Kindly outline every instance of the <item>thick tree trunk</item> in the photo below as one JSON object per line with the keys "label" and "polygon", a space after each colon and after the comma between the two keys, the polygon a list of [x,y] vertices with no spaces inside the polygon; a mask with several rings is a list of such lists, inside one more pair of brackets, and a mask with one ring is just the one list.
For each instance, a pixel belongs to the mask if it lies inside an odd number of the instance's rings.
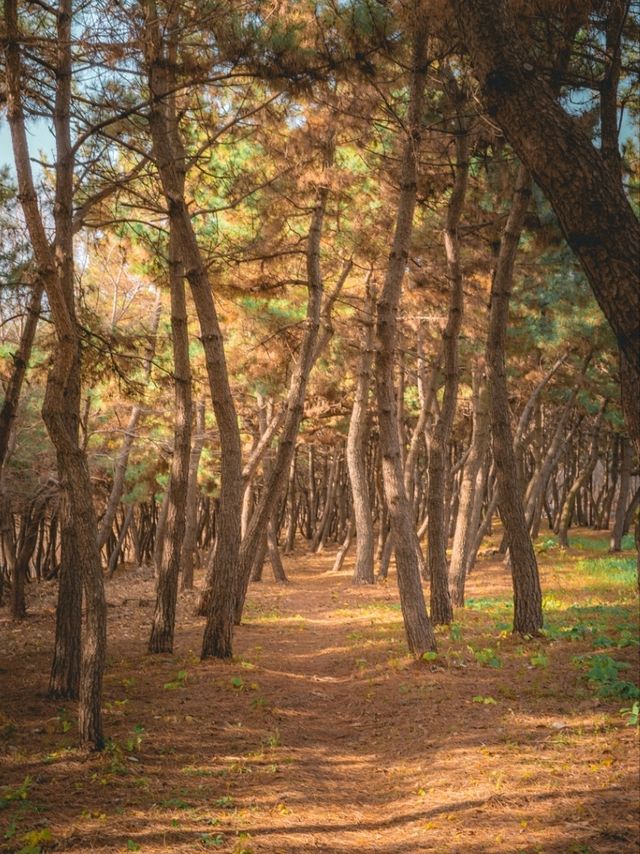
{"label": "thick tree trunk", "polygon": [[512,205],[501,242],[492,282],[487,349],[487,369],[494,458],[500,514],[504,525],[511,555],[511,567],[514,595],[514,632],[524,635],[537,635],[543,626],[542,599],[536,558],[525,517],[521,488],[517,478],[517,468],[511,429],[506,370],[506,331],[508,323],[509,302],[513,280],[513,269],[522,227],[530,197],[530,179],[525,168],[520,167]]}
{"label": "thick tree trunk", "polygon": [[186,304],[183,267],[179,259],[179,247],[176,234],[171,230],[169,245],[169,283],[171,291],[171,319],[175,393],[174,398],[175,410],[174,444],[168,491],[168,508],[161,563],[158,569],[155,610],[148,647],[150,653],[172,652],[175,626],[175,616],[179,575],[185,528],[185,517],[189,476],[192,410],[191,375],[189,356],[188,322]]}
{"label": "thick tree trunk", "polygon": [[404,487],[402,459],[397,427],[394,381],[394,355],[397,337],[397,317],[412,230],[416,196],[417,166],[416,160],[420,142],[420,131],[427,64],[424,10],[417,7],[412,58],[411,90],[406,140],[403,147],[401,165],[400,190],[393,241],[382,291],[377,303],[376,331],[379,344],[375,358],[375,371],[382,470],[385,498],[391,523],[391,534],[394,539],[399,590],[406,635],[410,651],[417,657],[436,648],[436,640],[427,611],[421,584],[411,506]]}
{"label": "thick tree trunk", "polygon": [[[619,169],[612,167],[610,154],[596,149],[580,124],[561,105],[552,87],[537,70],[514,26],[506,0],[454,0],[453,6],[491,117],[497,123],[552,205],[569,244],[580,260],[596,298],[615,334],[622,354],[623,372],[637,389],[640,376],[640,288],[637,283],[640,266],[640,227],[621,182]],[[631,435],[640,451],[640,408],[628,394],[625,414]]]}

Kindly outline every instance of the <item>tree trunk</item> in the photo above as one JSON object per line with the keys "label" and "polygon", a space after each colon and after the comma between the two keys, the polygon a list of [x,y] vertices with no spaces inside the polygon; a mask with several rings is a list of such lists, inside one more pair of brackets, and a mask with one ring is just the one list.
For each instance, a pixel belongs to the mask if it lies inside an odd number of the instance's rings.
{"label": "tree trunk", "polygon": [[205,400],[199,400],[196,410],[196,425],[194,438],[190,453],[187,493],[185,511],[185,529],[182,550],[181,562],[182,574],[182,589],[189,590],[193,589],[194,568],[197,549],[198,507],[198,470],[205,439]]}
{"label": "tree trunk", "polygon": [[72,536],[76,576],[82,579],[86,604],[86,628],[80,678],[79,720],[81,741],[86,746],[101,749],[104,743],[101,704],[103,674],[106,651],[106,608],[99,551],[97,547],[97,527],[87,460],[79,441],[80,399],[80,345],[75,313],[73,235],[74,152],[71,143],[72,31],[72,0],[60,0],[57,18],[56,78],[54,116],[56,151],[54,215],[55,237],[52,252],[39,209],[32,176],[22,103],[21,41],[15,0],[5,0],[5,20],[8,38],[5,49],[8,111],[21,203],[38,270],[45,288],[56,334],[56,348],[47,381],[43,406],[43,418],[55,448],[61,487],[68,497],[70,522],[68,533]]}
{"label": "tree trunk", "polygon": [[176,234],[171,230],[169,241],[169,281],[171,292],[171,319],[175,393],[175,420],[173,453],[168,491],[168,508],[161,563],[158,571],[155,610],[148,647],[150,653],[173,652],[173,647],[178,581],[185,529],[185,519],[189,474],[192,410],[191,375],[189,356],[188,322],[186,304],[183,267],[179,257],[179,246]]}
{"label": "tree trunk", "polygon": [[558,530],[559,544],[562,548],[569,548],[568,532],[571,522],[576,497],[583,488],[590,477],[596,465],[598,458],[598,439],[600,427],[607,401],[604,400],[593,430],[590,452],[583,471],[578,473],[571,487],[568,492],[561,512]]}
{"label": "tree trunk", "polygon": [[509,407],[506,368],[506,331],[508,323],[509,302],[513,280],[513,269],[522,227],[530,196],[530,179],[526,169],[520,166],[512,205],[502,238],[492,281],[487,350],[487,368],[494,460],[496,472],[499,507],[511,554],[511,567],[514,595],[514,632],[524,635],[538,635],[543,625],[542,599],[536,558],[525,517],[521,488],[517,478],[517,465],[514,451]]}
{"label": "tree trunk", "polygon": [[368,418],[368,402],[374,352],[374,320],[375,296],[369,275],[367,282],[367,293],[363,311],[361,348],[358,366],[358,372],[353,405],[349,425],[346,450],[346,457],[353,504],[353,511],[356,534],[356,553],[353,580],[354,584],[374,584],[374,533],[366,463],[367,422]]}
{"label": "tree trunk", "polygon": [[428,461],[428,501],[427,505],[428,565],[430,583],[430,601],[431,619],[435,625],[447,625],[453,620],[453,613],[449,589],[447,556],[448,530],[448,515],[445,511],[446,485],[448,477],[447,451],[455,414],[459,379],[458,340],[462,323],[464,294],[458,229],[464,205],[469,167],[469,146],[467,132],[460,117],[456,121],[455,145],[456,149],[455,178],[448,207],[444,237],[448,276],[450,283],[449,308],[447,322],[443,334],[443,356],[444,394],[441,412],[432,432]]}
{"label": "tree trunk", "polygon": [[402,459],[397,427],[394,381],[394,354],[397,337],[397,316],[411,235],[416,196],[417,166],[416,160],[420,142],[420,128],[424,99],[424,90],[427,66],[424,9],[416,9],[409,110],[407,121],[407,137],[403,147],[401,165],[400,190],[393,241],[382,291],[377,303],[376,333],[379,344],[375,357],[375,373],[383,483],[395,546],[397,573],[401,605],[409,650],[417,657],[436,648],[436,640],[426,608],[420,577],[411,507],[404,486]]}
{"label": "tree trunk", "polygon": [[626,513],[629,497],[633,451],[631,443],[628,439],[623,437],[622,461],[621,468],[619,494],[617,502],[613,529],[610,541],[609,551],[612,553],[618,552],[622,550],[622,540],[624,533],[624,529]]}
{"label": "tree trunk", "polygon": [[[146,37],[143,44],[149,79],[149,88],[153,98],[149,114],[153,155],[169,210],[170,227],[175,233],[199,321],[212,403],[219,431],[221,450],[221,481],[219,510],[216,521],[216,539],[212,585],[201,656],[231,657],[233,629],[233,592],[238,574],[242,493],[242,464],[240,435],[236,411],[231,391],[222,337],[207,269],[198,245],[184,191],[185,156],[174,111],[169,111],[167,95],[176,89],[176,64],[172,49],[167,51],[154,0],[146,0]],[[178,7],[172,7],[168,24],[170,35],[177,27]]]}
{"label": "tree trunk", "polygon": [[[515,28],[506,0],[454,0],[453,6],[491,117],[497,123],[552,205],[569,245],[580,260],[597,301],[614,331],[621,354],[621,367],[629,388],[637,387],[640,376],[640,289],[637,282],[640,265],[640,227],[620,180],[620,174],[594,146],[579,122],[562,107],[550,83],[538,72]],[[637,396],[623,393],[623,407],[631,435],[640,453],[640,409],[637,405]]]}
{"label": "tree trunk", "polygon": [[455,605],[464,606],[464,592],[472,542],[477,528],[477,521],[474,529],[473,523],[476,518],[475,507],[482,504],[482,495],[476,495],[476,487],[480,470],[486,455],[489,440],[490,428],[488,394],[486,382],[479,376],[480,370],[475,369],[476,391],[474,397],[474,417],[470,453],[463,471],[455,533],[453,539],[450,570],[452,599]]}

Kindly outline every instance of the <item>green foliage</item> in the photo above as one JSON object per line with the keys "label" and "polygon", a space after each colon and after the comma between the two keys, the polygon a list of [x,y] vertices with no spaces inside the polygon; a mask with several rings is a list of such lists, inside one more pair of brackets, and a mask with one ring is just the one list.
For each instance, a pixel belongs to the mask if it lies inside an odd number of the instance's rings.
{"label": "green foliage", "polygon": [[484,648],[479,650],[475,650],[470,646],[469,649],[473,654],[476,661],[482,665],[494,668],[501,668],[501,661],[497,656],[493,648]]}
{"label": "green foliage", "polygon": [[576,663],[588,666],[587,675],[588,680],[596,689],[599,696],[604,698],[613,697],[636,700],[640,698],[640,688],[633,683],[619,678],[620,671],[629,669],[630,665],[625,662],[619,662],[607,655],[601,654],[592,654],[592,655],[575,659]]}
{"label": "green foliage", "polygon": [[20,785],[20,786],[13,788],[9,787],[5,788],[0,798],[0,810],[7,808],[11,802],[20,801],[26,801],[29,797],[29,791],[33,783],[32,779],[28,774]]}
{"label": "green foliage", "polygon": [[623,708],[620,713],[627,716],[627,726],[634,726],[636,727],[640,725],[640,702],[636,701],[628,708]]}
{"label": "green foliage", "polygon": [[175,679],[164,684],[163,686],[165,690],[176,690],[184,688],[187,677],[187,670],[180,670],[177,674]]}

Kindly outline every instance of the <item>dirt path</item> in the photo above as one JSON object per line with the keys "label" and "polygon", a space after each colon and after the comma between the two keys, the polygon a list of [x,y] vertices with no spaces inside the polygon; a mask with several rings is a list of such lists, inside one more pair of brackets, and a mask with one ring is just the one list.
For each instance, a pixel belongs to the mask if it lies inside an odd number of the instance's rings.
{"label": "dirt path", "polygon": [[[193,595],[181,597],[176,654],[151,658],[144,652],[154,590],[152,581],[131,573],[110,583],[110,659],[105,695],[107,729],[113,741],[103,757],[86,758],[73,750],[72,703],[62,711],[44,699],[53,622],[52,590],[36,595],[30,619],[22,626],[3,621],[1,783],[12,787],[0,817],[4,851],[19,851],[30,833],[44,833],[41,849],[69,852],[133,851],[320,852],[569,852],[637,852],[637,733],[619,716],[620,700],[599,701],[572,660],[592,648],[585,642],[518,641],[508,633],[508,580],[500,563],[485,561],[470,583],[471,606],[452,630],[441,633],[439,658],[416,665],[406,656],[395,583],[370,589],[352,589],[348,573],[327,574],[331,556],[290,561],[291,585],[281,587],[269,582],[253,586],[246,621],[237,638],[237,658],[229,664],[197,660],[203,621],[191,617]],[[473,602],[492,596],[488,610]],[[30,776],[23,799],[17,787]],[[19,684],[9,678],[21,668]]]}

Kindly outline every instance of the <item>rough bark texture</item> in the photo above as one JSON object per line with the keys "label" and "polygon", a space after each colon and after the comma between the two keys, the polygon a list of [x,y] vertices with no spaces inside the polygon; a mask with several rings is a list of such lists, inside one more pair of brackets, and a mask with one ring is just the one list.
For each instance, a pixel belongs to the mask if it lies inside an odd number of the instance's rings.
{"label": "rough bark texture", "polygon": [[232,655],[233,617],[233,593],[238,573],[238,561],[242,496],[242,464],[240,435],[236,411],[230,386],[222,335],[214,302],[206,265],[199,248],[184,193],[184,173],[185,157],[176,121],[167,113],[167,97],[175,85],[175,63],[167,52],[154,1],[146,2],[146,25],[144,47],[150,90],[153,100],[149,115],[153,154],[169,210],[170,227],[175,233],[198,316],[213,408],[219,430],[221,449],[221,481],[219,510],[216,521],[217,538],[213,560],[214,567],[207,620],[203,639],[202,656],[227,658]]}
{"label": "rough bark texture", "polygon": [[174,391],[175,411],[174,444],[168,491],[168,509],[162,556],[157,578],[156,603],[148,649],[152,653],[172,652],[175,624],[175,616],[180,566],[185,528],[185,516],[189,475],[192,409],[191,378],[189,354],[188,323],[186,305],[183,268],[179,258],[179,248],[175,234],[171,231],[169,251],[169,280],[171,292],[171,318],[174,371]]}
{"label": "rough bark texture", "polygon": [[86,624],[79,689],[79,720],[81,741],[86,746],[101,750],[104,742],[101,705],[102,681],[106,651],[106,608],[91,485],[86,457],[79,443],[80,387],[80,351],[78,330],[75,317],[73,239],[73,192],[74,156],[70,133],[72,0],[62,0],[58,8],[55,64],[56,78],[54,105],[54,125],[56,145],[54,216],[55,235],[52,252],[39,210],[31,170],[22,101],[20,38],[15,0],[5,0],[5,18],[7,33],[5,48],[8,112],[21,203],[38,270],[45,289],[56,333],[56,349],[48,377],[43,406],[43,417],[56,451],[61,487],[68,497],[74,560],[83,583],[86,606]]}
{"label": "rough bark texture", "polygon": [[[506,0],[454,0],[453,6],[491,117],[497,123],[552,205],[569,244],[581,262],[597,301],[614,331],[630,377],[634,377],[636,389],[640,380],[640,290],[638,277],[640,268],[640,225],[628,201],[617,170],[608,155],[597,150],[579,123],[562,108],[551,86],[541,75],[534,59],[528,60],[527,51],[513,24]],[[633,441],[640,444],[640,409],[636,403],[624,408]]]}
{"label": "rough bark texture", "polygon": [[447,453],[456,407],[459,375],[458,342],[463,316],[463,279],[458,228],[464,205],[469,167],[469,148],[467,131],[458,118],[455,141],[455,179],[448,207],[444,237],[448,276],[450,284],[448,318],[443,334],[443,357],[444,391],[441,412],[432,432],[428,460],[428,499],[427,506],[428,564],[430,583],[430,601],[431,619],[435,625],[449,624],[454,617],[450,598],[446,549],[448,541],[448,517],[445,512],[446,486],[448,476]]}
{"label": "rough bark texture", "polygon": [[394,357],[397,335],[397,317],[403,279],[406,268],[416,196],[417,165],[416,159],[420,141],[420,123],[422,114],[427,63],[423,10],[416,9],[409,115],[407,121],[407,137],[402,150],[400,190],[393,241],[382,291],[377,304],[376,332],[378,343],[375,360],[375,369],[382,470],[385,497],[391,524],[391,534],[395,545],[396,563],[402,611],[409,650],[417,657],[436,648],[436,640],[427,611],[421,584],[411,506],[404,487],[402,459],[396,420],[396,405],[394,383]]}
{"label": "rough bark texture", "polygon": [[537,564],[525,517],[521,489],[518,479],[511,427],[505,358],[506,333],[514,263],[522,227],[530,196],[530,179],[525,168],[520,167],[512,206],[501,242],[492,282],[487,353],[487,368],[494,458],[497,482],[499,508],[511,553],[511,569],[514,593],[514,631],[522,635],[537,635],[543,626],[542,600]]}

